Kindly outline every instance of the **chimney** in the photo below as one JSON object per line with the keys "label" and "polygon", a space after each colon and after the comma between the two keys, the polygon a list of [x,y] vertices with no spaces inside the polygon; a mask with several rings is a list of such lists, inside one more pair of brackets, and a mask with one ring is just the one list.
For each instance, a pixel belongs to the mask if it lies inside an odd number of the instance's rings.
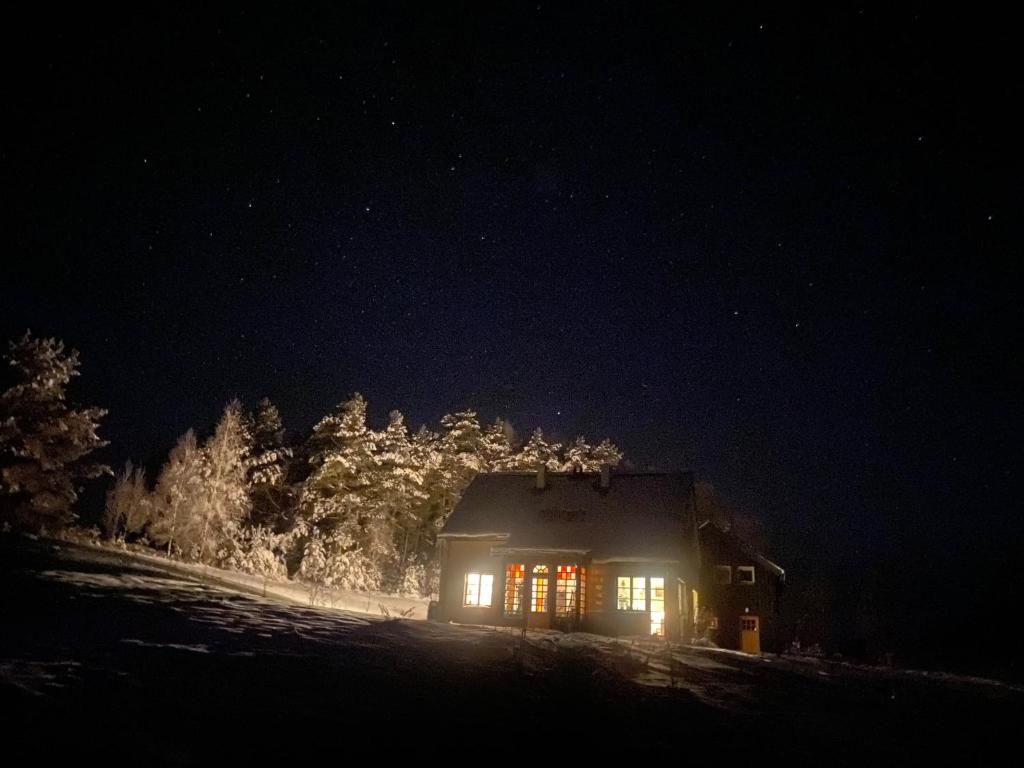
{"label": "chimney", "polygon": [[601,467],[600,484],[601,489],[608,489],[610,486],[611,466],[607,464],[603,464]]}
{"label": "chimney", "polygon": [[542,463],[538,468],[536,476],[536,490],[544,490],[546,486],[546,466]]}

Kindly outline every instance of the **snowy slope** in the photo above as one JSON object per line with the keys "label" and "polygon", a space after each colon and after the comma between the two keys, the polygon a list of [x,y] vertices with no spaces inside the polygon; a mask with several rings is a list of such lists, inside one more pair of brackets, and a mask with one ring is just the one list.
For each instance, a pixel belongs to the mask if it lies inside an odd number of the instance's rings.
{"label": "snowy slope", "polygon": [[989,681],[931,677],[840,665],[617,641],[583,634],[530,633],[523,645],[517,632],[382,618],[243,593],[148,560],[72,545],[0,537],[0,616],[0,702],[7,715],[5,742],[21,760],[62,756],[177,765],[306,761],[326,754],[333,763],[369,749],[377,758],[482,755],[510,758],[524,750],[604,757],[623,747],[636,754],[739,760],[753,749],[775,761],[826,758],[829,763],[891,762],[931,755],[979,762],[994,757],[1018,718],[1024,695],[1015,687]]}

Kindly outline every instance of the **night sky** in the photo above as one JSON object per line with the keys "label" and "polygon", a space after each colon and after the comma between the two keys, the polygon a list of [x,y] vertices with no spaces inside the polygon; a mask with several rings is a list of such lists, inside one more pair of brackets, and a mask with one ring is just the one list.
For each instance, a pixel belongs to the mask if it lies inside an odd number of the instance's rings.
{"label": "night sky", "polygon": [[228,398],[272,397],[297,439],[333,405],[360,390],[378,424],[397,407],[413,426],[470,405],[487,421],[505,415],[523,435],[536,425],[563,439],[612,437],[638,468],[691,468],[716,485],[742,514],[762,519],[769,554],[786,567],[794,584],[822,581],[868,600],[905,639],[932,634],[933,657],[1019,598],[1020,508],[1021,240],[1013,235],[1021,206],[1019,34],[1007,18],[940,16],[927,7],[860,6],[788,16],[653,6],[522,4],[485,12],[474,4],[435,8],[372,3],[353,8],[281,6],[264,12],[141,10],[123,16],[90,8],[11,20],[4,34],[3,223],[5,250],[0,328],[6,340],[26,330],[60,337],[83,354],[77,398],[110,408],[103,431],[112,465],[133,457],[155,469],[176,437],[190,427],[208,431]]}

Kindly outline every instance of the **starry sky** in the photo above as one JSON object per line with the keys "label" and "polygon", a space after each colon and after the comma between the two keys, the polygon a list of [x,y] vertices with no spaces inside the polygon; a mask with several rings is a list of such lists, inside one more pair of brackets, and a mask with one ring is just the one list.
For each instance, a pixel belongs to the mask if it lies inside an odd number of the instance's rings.
{"label": "starry sky", "polygon": [[872,581],[871,606],[914,640],[939,618],[966,632],[976,614],[1020,595],[1020,579],[1006,557],[1020,548],[1020,250],[1012,229],[1021,209],[1019,87],[1012,25],[997,16],[942,17],[923,4],[755,14],[735,9],[684,11],[672,4],[506,4],[483,11],[474,4],[363,4],[272,5],[265,10],[90,9],[14,18],[5,33],[2,167],[5,258],[0,332],[58,335],[83,353],[78,398],[111,409],[104,428],[111,464],[132,458],[154,467],[186,428],[209,429],[227,399],[271,396],[297,437],[353,390],[366,395],[376,421],[397,406],[414,426],[466,406],[565,438],[615,439],[638,468],[691,468],[713,483],[741,514],[761,519],[767,549],[799,582],[823,579],[848,596]]}

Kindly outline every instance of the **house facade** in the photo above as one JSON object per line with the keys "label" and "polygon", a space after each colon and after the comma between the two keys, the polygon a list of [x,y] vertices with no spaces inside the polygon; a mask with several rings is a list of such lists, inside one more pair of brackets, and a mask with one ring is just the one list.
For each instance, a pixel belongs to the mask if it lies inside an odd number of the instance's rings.
{"label": "house facade", "polygon": [[785,582],[785,572],[781,567],[755,552],[735,535],[710,521],[699,524],[698,533],[702,556],[701,584],[706,608],[698,617],[697,632],[721,647],[755,653],[780,650],[778,621],[779,601]]}
{"label": "house facade", "polygon": [[[432,615],[439,620],[460,623],[581,631],[614,636],[652,636],[685,642],[706,631],[713,615],[721,626],[740,602],[707,580],[720,571],[706,569],[692,473],[613,473],[607,468],[600,473],[507,472],[477,474],[439,534],[440,579],[439,598]],[[723,543],[712,555],[718,566],[728,550]],[[759,610],[768,608],[767,599],[752,604]],[[708,530],[707,547],[719,546]],[[717,635],[724,643],[733,636],[723,631]],[[769,587],[768,575],[754,582]],[[736,556],[737,567],[745,567],[746,561]],[[716,602],[707,604],[709,593]]]}
{"label": "house facade", "polygon": [[441,571],[437,619],[462,623],[585,631],[614,636],[654,636],[685,640],[693,636],[699,608],[700,556],[692,475],[685,473],[549,473],[542,469],[538,472],[481,473],[472,481],[439,536]]}

